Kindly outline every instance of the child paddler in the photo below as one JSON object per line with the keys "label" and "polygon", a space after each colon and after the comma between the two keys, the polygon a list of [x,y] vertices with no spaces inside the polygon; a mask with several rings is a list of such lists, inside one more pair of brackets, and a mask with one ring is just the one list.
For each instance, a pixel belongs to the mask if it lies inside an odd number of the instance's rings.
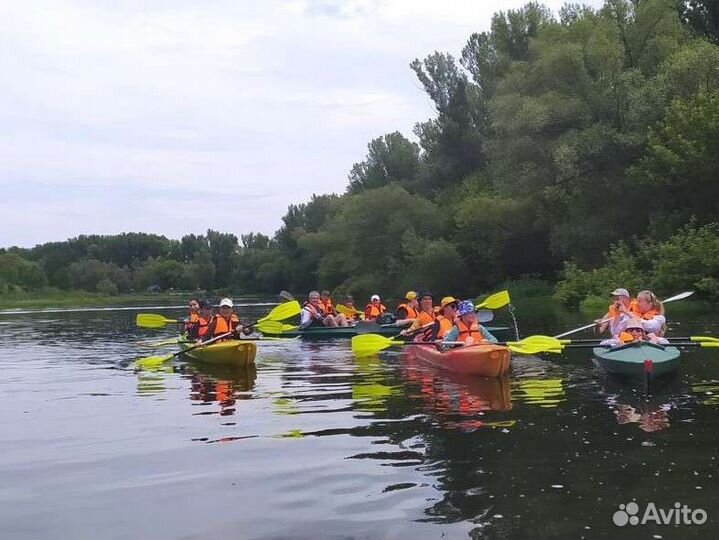
{"label": "child paddler", "polygon": [[229,298],[224,298],[220,301],[219,308],[219,312],[213,316],[209,323],[206,334],[199,339],[206,341],[229,332],[232,334],[223,339],[239,339],[243,329],[238,316],[233,311],[233,301]]}
{"label": "child paddler", "polygon": [[669,344],[668,340],[653,333],[646,333],[645,324],[652,321],[644,321],[638,318],[632,318],[627,322],[623,331],[619,334],[610,339],[602,341],[599,345],[613,347],[618,347],[636,341],[646,341],[654,344],[665,345]]}
{"label": "child paddler", "polygon": [[405,301],[396,307],[395,314],[398,320],[394,323],[398,326],[403,326],[412,323],[419,315],[419,303],[417,299],[418,295],[415,291],[408,291],[405,296]]}
{"label": "child paddler", "polygon": [[473,302],[465,300],[459,303],[455,320],[452,329],[442,338],[447,342],[463,342],[464,346],[482,343],[497,343],[498,339],[482,326],[478,322],[478,317]]}

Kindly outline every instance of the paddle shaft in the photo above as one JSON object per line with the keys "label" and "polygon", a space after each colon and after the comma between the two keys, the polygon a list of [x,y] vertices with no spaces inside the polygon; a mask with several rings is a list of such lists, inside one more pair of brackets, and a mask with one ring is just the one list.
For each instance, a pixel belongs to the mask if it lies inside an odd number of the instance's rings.
{"label": "paddle shaft", "polygon": [[177,352],[168,357],[167,360],[174,358],[190,351],[203,347],[226,337],[230,336],[233,332],[228,332],[217,336],[206,341],[189,348]]}

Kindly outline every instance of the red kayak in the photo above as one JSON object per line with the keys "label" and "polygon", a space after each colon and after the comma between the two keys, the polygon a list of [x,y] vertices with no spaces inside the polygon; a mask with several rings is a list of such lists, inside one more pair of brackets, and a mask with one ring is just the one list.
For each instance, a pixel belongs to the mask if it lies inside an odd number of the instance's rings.
{"label": "red kayak", "polygon": [[499,377],[505,375],[509,372],[510,360],[510,352],[507,347],[491,344],[481,344],[451,349],[444,352],[439,352],[434,345],[419,345],[410,347],[416,357],[437,367],[451,371],[471,375],[489,377]]}

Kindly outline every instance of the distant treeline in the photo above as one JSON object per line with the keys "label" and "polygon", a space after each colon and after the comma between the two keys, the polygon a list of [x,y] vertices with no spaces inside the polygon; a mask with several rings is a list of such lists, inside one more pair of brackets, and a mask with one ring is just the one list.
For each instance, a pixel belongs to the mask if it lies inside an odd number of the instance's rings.
{"label": "distant treeline", "polygon": [[459,58],[438,51],[410,65],[435,106],[436,116],[415,125],[416,144],[397,131],[370,141],[366,159],[351,168],[346,194],[313,196],[310,202],[291,206],[274,238],[252,233],[239,236],[212,231],[175,240],[148,234],[86,236],[27,249],[11,248],[0,253],[0,293],[51,287],[113,293],[147,288],[222,289],[250,292],[303,291],[317,287],[363,296],[375,291],[387,294],[420,287],[470,296],[506,281],[529,277],[559,281],[557,296],[569,304],[619,285],[655,288],[661,294],[692,287],[719,298],[719,194],[719,4],[710,0],[607,0],[601,10],[567,4],[556,16],[538,3],[494,15],[490,31],[471,35]]}

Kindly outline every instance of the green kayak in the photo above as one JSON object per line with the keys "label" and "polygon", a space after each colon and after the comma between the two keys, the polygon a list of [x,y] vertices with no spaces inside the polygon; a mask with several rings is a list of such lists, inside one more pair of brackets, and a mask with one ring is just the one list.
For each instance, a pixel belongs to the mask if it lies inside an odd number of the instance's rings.
{"label": "green kayak", "polygon": [[[403,328],[391,325],[381,325],[371,322],[359,322],[352,326],[346,327],[334,327],[314,326],[304,329],[299,329],[294,331],[281,333],[284,338],[301,337],[304,339],[310,339],[322,340],[343,338],[348,339],[357,335],[371,333],[390,337],[398,335]],[[509,329],[506,327],[485,327],[489,332]]]}
{"label": "green kayak", "polygon": [[631,376],[646,376],[647,373],[650,378],[655,378],[676,370],[679,366],[680,352],[676,347],[659,345],[646,342],[632,342],[616,348],[597,347],[592,350],[599,365],[609,373]]}

